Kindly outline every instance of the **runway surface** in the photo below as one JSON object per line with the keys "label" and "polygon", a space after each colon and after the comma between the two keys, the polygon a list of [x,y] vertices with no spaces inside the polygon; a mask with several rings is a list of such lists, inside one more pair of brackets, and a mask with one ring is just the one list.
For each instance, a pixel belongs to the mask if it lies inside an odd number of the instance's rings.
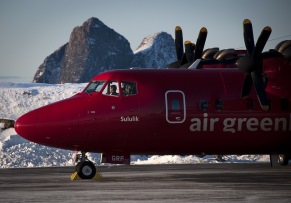
{"label": "runway surface", "polygon": [[272,168],[267,164],[196,164],[194,165],[144,165],[122,166],[98,166],[97,169],[104,177],[100,180],[85,180],[71,181],[70,176],[74,169],[73,167],[53,168],[4,169],[0,169],[0,202],[111,202],[216,202],[291,202],[291,166],[276,168]]}

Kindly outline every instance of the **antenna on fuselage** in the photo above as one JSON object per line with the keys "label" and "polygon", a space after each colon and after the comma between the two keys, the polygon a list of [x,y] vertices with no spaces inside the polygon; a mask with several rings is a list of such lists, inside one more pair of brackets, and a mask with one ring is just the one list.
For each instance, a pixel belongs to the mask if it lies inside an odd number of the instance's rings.
{"label": "antenna on fuselage", "polygon": [[198,59],[193,63],[192,64],[188,69],[199,69],[197,68],[199,64],[201,61],[201,59]]}

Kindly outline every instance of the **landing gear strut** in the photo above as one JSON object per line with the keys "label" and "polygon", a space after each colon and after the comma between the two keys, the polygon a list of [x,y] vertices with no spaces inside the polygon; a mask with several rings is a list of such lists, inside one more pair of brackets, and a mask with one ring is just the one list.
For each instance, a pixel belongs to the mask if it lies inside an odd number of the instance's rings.
{"label": "landing gear strut", "polygon": [[278,159],[278,163],[283,166],[289,165],[288,164],[290,156],[288,155],[284,155],[286,154],[282,155],[280,154]]}
{"label": "landing gear strut", "polygon": [[272,167],[284,166],[288,165],[289,160],[291,159],[291,155],[289,154],[285,155],[287,154],[271,154],[270,157],[270,162]]}
{"label": "landing gear strut", "polygon": [[[77,164],[75,169],[75,173],[71,176],[71,180],[82,179],[91,179],[96,177],[96,178],[101,178],[101,175],[97,173],[97,175],[96,174],[96,169],[93,163],[89,160],[88,159],[86,155],[86,152],[81,152],[81,154],[77,154],[76,159]],[[95,176],[99,176],[97,177]]]}

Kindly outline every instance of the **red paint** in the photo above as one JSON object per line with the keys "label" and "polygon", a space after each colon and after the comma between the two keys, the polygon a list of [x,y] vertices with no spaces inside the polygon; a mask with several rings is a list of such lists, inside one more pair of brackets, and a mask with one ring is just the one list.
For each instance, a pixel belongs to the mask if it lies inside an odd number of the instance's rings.
{"label": "red paint", "polygon": [[[101,152],[111,154],[211,154],[260,154],[279,153],[286,154],[291,153],[291,116],[290,107],[286,110],[282,109],[281,98],[287,98],[290,106],[291,90],[291,64],[282,57],[264,59],[264,71],[270,78],[266,89],[268,98],[271,102],[271,108],[268,112],[262,110],[258,101],[254,88],[247,99],[241,99],[240,95],[245,74],[235,68],[206,68],[197,70],[179,69],[160,69],[156,70],[150,69],[118,70],[106,72],[95,76],[92,81],[106,81],[100,92],[86,93],[84,91],[68,99],[37,109],[22,116],[16,121],[15,128],[18,134],[26,139],[40,144],[59,148],[89,152]],[[136,83],[137,93],[131,96],[109,96],[102,93],[108,81],[117,81],[118,88],[121,94],[121,82],[127,81]]]}

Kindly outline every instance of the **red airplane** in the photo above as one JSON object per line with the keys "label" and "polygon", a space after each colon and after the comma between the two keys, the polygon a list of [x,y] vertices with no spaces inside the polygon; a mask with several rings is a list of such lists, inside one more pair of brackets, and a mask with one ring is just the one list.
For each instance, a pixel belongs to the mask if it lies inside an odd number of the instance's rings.
{"label": "red airplane", "polygon": [[172,154],[271,154],[271,163],[279,162],[286,165],[291,157],[291,65],[290,61],[291,41],[285,41],[279,44],[276,49],[261,53],[271,32],[270,26],[264,28],[255,46],[253,36],[252,25],[249,20],[245,20],[243,24],[245,42],[247,51],[237,51],[228,50],[230,58],[217,58],[223,51],[214,57],[213,52],[211,59],[204,59],[203,55],[209,50],[202,52],[206,38],[207,30],[202,28],[195,47],[187,41],[184,54],[181,29],[177,26],[176,33],[176,45],[178,61],[170,65],[170,69],[137,69],[108,71],[95,76],[83,91],[70,98],[39,108],[21,116],[16,122],[15,127],[16,132],[25,139],[44,145],[64,149],[81,151],[75,171],[81,179],[92,179],[96,173],[96,169],[93,163],[86,158],[86,152],[96,152],[104,154],[102,161],[107,163],[130,164],[130,154],[157,154],[161,155]]}

